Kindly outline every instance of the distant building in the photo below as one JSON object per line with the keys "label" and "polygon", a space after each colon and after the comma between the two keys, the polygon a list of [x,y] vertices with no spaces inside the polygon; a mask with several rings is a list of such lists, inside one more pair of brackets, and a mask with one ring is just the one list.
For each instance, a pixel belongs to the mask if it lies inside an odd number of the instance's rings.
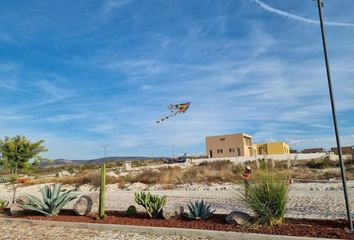
{"label": "distant building", "polygon": [[255,144],[257,151],[257,155],[265,155],[282,154],[290,154],[290,152],[289,145],[285,142],[271,142],[269,143]]}
{"label": "distant building", "polygon": [[310,149],[305,149],[301,152],[304,153],[324,153],[324,149],[322,148],[312,148]]}
{"label": "distant building", "polygon": [[[342,154],[346,155],[350,155],[350,154],[354,153],[354,146],[344,146],[346,147],[341,147],[342,153]],[[331,147],[331,151],[338,155],[338,148],[336,147],[332,148]]]}
{"label": "distant building", "polygon": [[206,152],[209,158],[232,157],[240,156],[244,156],[251,157],[256,155],[256,150],[253,145],[252,136],[247,134],[241,133],[239,134],[234,134],[214,136],[206,136]]}
{"label": "distant building", "polygon": [[298,152],[298,150],[292,149],[290,149],[290,153],[293,154],[299,153]]}

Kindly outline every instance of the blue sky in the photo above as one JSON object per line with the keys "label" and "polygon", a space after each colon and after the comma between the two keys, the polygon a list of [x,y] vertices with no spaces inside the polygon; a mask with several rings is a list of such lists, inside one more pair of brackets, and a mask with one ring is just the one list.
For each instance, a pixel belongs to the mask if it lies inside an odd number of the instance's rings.
{"label": "blue sky", "polygon": [[[148,0],[144,1],[132,0],[23,1],[3,0],[0,5],[0,137],[22,134],[34,140],[44,139],[49,150],[46,156],[53,158],[86,159],[103,156],[102,144],[110,144],[109,155],[143,155],[148,156],[171,155],[171,146],[175,147],[176,154],[187,153],[204,153],[205,136],[243,132],[253,135],[256,142],[273,140],[288,141],[292,148],[317,147],[330,147],[335,145],[318,19],[318,14],[315,3],[310,0],[187,0]],[[354,145],[354,14],[353,0],[326,0],[324,7],[330,60],[343,145]],[[161,124],[155,124],[156,120],[168,114],[167,104],[191,101],[190,111]]]}

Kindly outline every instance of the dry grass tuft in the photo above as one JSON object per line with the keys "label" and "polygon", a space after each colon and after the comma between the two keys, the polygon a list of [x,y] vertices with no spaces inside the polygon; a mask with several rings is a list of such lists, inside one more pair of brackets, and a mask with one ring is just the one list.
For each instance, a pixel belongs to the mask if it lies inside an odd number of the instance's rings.
{"label": "dry grass tuft", "polygon": [[230,161],[219,161],[217,162],[205,162],[198,166],[194,166],[190,168],[184,169],[178,167],[174,167],[162,168],[157,171],[155,170],[147,170],[135,176],[128,178],[128,182],[141,182],[147,184],[160,184],[166,186],[166,188],[170,188],[178,184],[189,183],[200,183],[223,182],[233,182],[241,180],[241,175],[243,170],[241,166],[237,166],[233,165]]}

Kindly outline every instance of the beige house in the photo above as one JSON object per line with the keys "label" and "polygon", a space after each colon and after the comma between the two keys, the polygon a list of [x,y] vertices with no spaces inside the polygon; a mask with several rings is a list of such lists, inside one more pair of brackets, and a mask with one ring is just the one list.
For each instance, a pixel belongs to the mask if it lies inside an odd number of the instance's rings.
{"label": "beige house", "polygon": [[289,145],[285,142],[271,142],[267,143],[255,144],[257,150],[257,154],[260,155],[264,155],[283,154],[290,154],[290,150]]}
{"label": "beige house", "polygon": [[252,157],[256,155],[256,150],[253,144],[252,136],[242,133],[238,134],[223,135],[215,136],[206,136],[206,152],[209,158],[232,157],[243,156]]}

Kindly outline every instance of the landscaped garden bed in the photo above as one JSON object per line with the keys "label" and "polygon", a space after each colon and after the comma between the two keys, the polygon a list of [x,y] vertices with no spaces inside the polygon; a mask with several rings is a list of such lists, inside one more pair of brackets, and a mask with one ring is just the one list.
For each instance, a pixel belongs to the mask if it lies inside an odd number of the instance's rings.
{"label": "landscaped garden bed", "polygon": [[[288,199],[289,181],[286,177],[272,172],[259,173],[253,181],[245,185],[245,189],[242,193],[242,199],[253,212],[252,216],[236,210],[227,215],[223,214],[216,214],[211,205],[203,200],[197,200],[172,211],[166,208],[167,196],[154,195],[149,192],[135,192],[134,195],[136,204],[144,208],[146,213],[138,212],[136,206],[130,205],[126,211],[105,211],[105,164],[101,171],[101,183],[99,196],[89,195],[83,195],[77,200],[78,194],[71,190],[61,191],[61,184],[57,184],[40,188],[42,199],[28,194],[17,198],[15,203],[9,209],[5,200],[2,205],[2,216],[14,219],[22,219],[67,222],[110,224],[141,226],[197,229],[230,232],[253,233],[276,235],[348,239],[354,239],[354,234],[346,231],[347,220],[291,219],[286,217],[286,204]],[[76,201],[72,209],[63,210],[64,205],[74,200]]]}
{"label": "landscaped garden bed", "polygon": [[70,210],[64,210],[57,216],[48,217],[38,214],[40,213],[33,213],[18,217],[9,217],[11,218],[35,220],[55,221],[76,222],[90,223],[111,224],[133,225],[142,226],[164,227],[175,228],[185,228],[209,230],[256,233],[281,235],[315,237],[347,239],[354,239],[354,234],[351,234],[346,231],[347,224],[347,220],[327,220],[305,219],[292,219],[288,218],[284,220],[283,224],[270,227],[261,225],[247,226],[231,225],[226,223],[225,219],[226,215],[219,214],[215,214],[211,217],[203,221],[197,220],[181,219],[177,220],[173,219],[152,219],[145,213],[138,213],[133,216],[128,216],[125,212],[111,211],[107,211],[104,219],[100,220],[94,217],[86,216],[76,216],[74,212]]}

